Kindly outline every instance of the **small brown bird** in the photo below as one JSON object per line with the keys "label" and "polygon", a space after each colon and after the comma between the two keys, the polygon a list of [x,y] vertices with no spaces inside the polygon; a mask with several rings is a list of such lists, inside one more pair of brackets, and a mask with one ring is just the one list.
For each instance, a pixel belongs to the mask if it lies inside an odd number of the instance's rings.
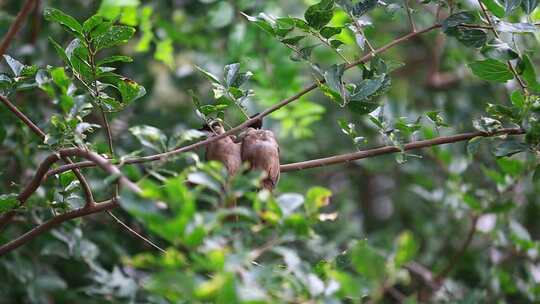
{"label": "small brown bird", "polygon": [[[221,162],[225,166],[230,176],[235,175],[242,163],[241,154],[241,144],[234,142],[232,136],[228,136],[211,143],[206,146],[205,155],[206,160],[208,161],[212,160]],[[201,130],[208,131],[213,136],[225,133],[225,131],[222,125],[219,121],[212,121],[209,126],[207,123]]]}
{"label": "small brown bird", "polygon": [[258,120],[247,129],[242,135],[242,161],[249,163],[251,169],[261,170],[261,171],[265,172],[265,177],[262,182],[262,187],[271,191],[271,190],[275,188],[278,182],[280,173],[279,146],[272,131],[261,129],[262,125],[262,120]]}

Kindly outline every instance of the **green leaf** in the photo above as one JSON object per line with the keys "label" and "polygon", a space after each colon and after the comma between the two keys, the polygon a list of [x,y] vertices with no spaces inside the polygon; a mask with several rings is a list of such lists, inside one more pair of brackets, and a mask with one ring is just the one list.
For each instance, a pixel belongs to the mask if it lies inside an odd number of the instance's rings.
{"label": "green leaf", "polygon": [[506,61],[515,59],[519,57],[518,53],[513,50],[508,44],[496,38],[488,43],[481,49],[481,53],[488,58],[494,59],[500,61]]}
{"label": "green leaf", "polygon": [[304,198],[301,194],[295,193],[284,193],[277,197],[277,202],[282,212],[284,218],[286,218],[292,215],[295,210],[302,206],[304,202]]}
{"label": "green leaf", "polygon": [[224,78],[226,87],[239,87],[239,83],[241,85],[242,84],[237,82],[239,81],[237,81],[240,75],[239,70],[240,72],[240,64],[238,63],[234,63],[232,64],[226,65],[224,68]]}
{"label": "green leaf", "polygon": [[458,40],[468,47],[473,47],[477,48],[481,47],[485,44],[487,40],[487,36],[486,31],[479,29],[464,29],[458,37]]}
{"label": "green leaf", "polygon": [[339,3],[339,5],[345,9],[349,15],[351,15],[357,18],[362,16],[377,6],[378,2],[377,0],[366,0],[358,1],[357,3],[353,4],[351,1],[347,0],[341,0],[337,2]]}
{"label": "green leaf", "polygon": [[368,101],[356,101],[349,103],[349,106],[353,112],[359,115],[363,115],[368,114],[372,112],[377,109],[380,105],[378,102]]}
{"label": "green leaf", "polygon": [[19,77],[25,65],[8,55],[4,55],[4,58],[12,71],[14,75],[14,76]]}
{"label": "green leaf", "polygon": [[44,12],[44,16],[46,20],[56,22],[62,25],[79,38],[83,39],[83,27],[77,20],[61,11],[57,9],[53,8],[47,8]]}
{"label": "green leaf", "polygon": [[463,195],[463,200],[472,210],[480,212],[482,209],[482,204],[471,194],[468,193]]}
{"label": "green leaf", "polygon": [[295,45],[299,44],[297,43],[299,42],[307,36],[303,35],[298,35],[300,36],[295,36],[287,38],[281,39],[280,41],[285,44],[294,46]]}
{"label": "green leaf", "polygon": [[314,48],[318,46],[318,44],[314,44],[316,45],[312,45],[301,48],[298,53],[293,53],[291,56],[291,60],[296,61],[306,60],[308,61]]}
{"label": "green leaf", "polygon": [[325,94],[339,104],[343,106],[348,102],[348,93],[345,88],[342,79],[343,74],[345,70],[345,64],[333,64],[329,69],[324,72],[324,78],[326,82],[327,88],[332,91],[330,92],[323,90]]}
{"label": "green leaf", "polygon": [[145,88],[134,81],[125,77],[111,73],[107,73],[107,75],[99,79],[108,84],[118,90],[121,96],[121,101],[119,102],[113,98],[106,96],[102,91],[102,95],[99,100],[106,105],[108,111],[119,111],[132,102],[142,97],[146,94]]}
{"label": "green leaf", "polygon": [[382,256],[373,248],[368,244],[367,240],[361,240],[351,249],[351,253],[352,263],[357,271],[371,281],[378,281],[382,280],[385,276],[385,258]]}
{"label": "green leaf", "polygon": [[83,24],[83,32],[86,34],[88,34],[93,30],[99,25],[103,23],[105,21],[103,17],[99,15],[93,15],[93,16],[87,19]]}
{"label": "green leaf", "polygon": [[88,63],[89,59],[89,54],[88,50],[85,44],[78,38],[71,41],[67,48],[65,52],[70,64],[71,68],[80,75],[83,79],[88,81],[92,79],[93,77],[92,69]]}
{"label": "green leaf", "polygon": [[461,24],[464,24],[473,23],[476,21],[476,17],[473,12],[463,11],[465,12],[462,12],[456,13],[450,16],[443,21],[442,24],[443,31],[447,32],[448,30],[456,27]]}
{"label": "green leaf", "polygon": [[419,246],[414,238],[413,234],[409,231],[405,231],[400,234],[397,239],[396,242],[397,249],[396,250],[394,259],[396,267],[401,267],[406,263],[414,259],[418,251]]}
{"label": "green leaf", "polygon": [[351,101],[356,101],[361,102],[371,98],[374,95],[381,89],[387,80],[386,74],[382,74],[374,77],[370,79],[366,79],[359,83],[357,87],[351,95]]}
{"label": "green leaf", "polygon": [[14,81],[8,76],[4,74],[0,74],[0,94],[5,95],[3,96],[8,96],[10,91],[13,87]]}
{"label": "green leaf", "polygon": [[195,185],[200,185],[212,190],[217,193],[222,193],[223,190],[221,186],[219,181],[214,178],[209,174],[207,172],[201,171],[196,171],[198,172],[193,172],[188,174],[187,179],[189,182]]}
{"label": "green leaf", "polygon": [[509,175],[513,177],[517,177],[521,175],[521,174],[525,169],[525,167],[522,161],[515,159],[508,158],[504,157],[506,158],[501,158],[497,159],[497,164],[504,173]]}
{"label": "green leaf", "polygon": [[332,0],[322,0],[322,1],[309,7],[305,12],[304,17],[308,24],[314,29],[319,30],[324,26],[329,23],[332,18],[334,13],[333,11],[334,1]]}
{"label": "green leaf", "polygon": [[154,33],[152,29],[153,24],[151,18],[153,11],[152,7],[147,6],[142,9],[140,16],[140,28],[142,32],[142,36],[137,44],[136,49],[137,52],[146,52],[149,48],[151,43],[154,38]]}
{"label": "green leaf", "polygon": [[69,59],[67,56],[67,55],[64,50],[53,38],[49,37],[49,41],[53,46],[58,55],[61,57],[65,64],[69,65],[70,63]]}
{"label": "green leaf", "polygon": [[482,79],[490,81],[500,82],[504,83],[513,78],[513,75],[506,64],[496,60],[492,59],[489,59],[481,61],[476,61],[469,64],[469,66],[474,74]]}
{"label": "green leaf", "polygon": [[126,103],[130,103],[135,100],[147,94],[145,88],[134,81],[130,79],[124,77],[117,83],[117,87],[120,92],[122,97],[122,101]]}
{"label": "green leaf", "polygon": [[518,65],[519,69],[522,71],[522,75],[528,85],[528,88],[532,90],[532,91],[536,93],[540,93],[540,84],[538,81],[534,65],[532,63],[528,55],[523,55]]}
{"label": "green leaf", "polygon": [[97,66],[101,66],[107,64],[115,62],[133,62],[133,60],[132,58],[128,56],[118,55],[114,55],[101,60],[97,62]]}
{"label": "green leaf", "polygon": [[18,195],[14,193],[9,193],[11,194],[4,194],[0,195],[0,212],[4,212],[9,211],[17,207],[19,203],[17,197],[18,199]]}
{"label": "green leaf", "polygon": [[511,23],[503,21],[500,21],[495,27],[496,30],[500,32],[521,33],[534,33],[538,32],[538,28],[539,27],[534,24],[530,23]]}
{"label": "green leaf", "polygon": [[528,145],[524,143],[515,141],[508,140],[501,143],[494,148],[493,153],[496,157],[505,157],[513,155],[517,153],[523,152],[527,150],[528,149]]}
{"label": "green leaf", "polygon": [[330,40],[330,45],[331,43],[332,48],[337,49],[342,45],[345,43],[343,42],[342,41],[337,39],[332,39],[334,40]]}
{"label": "green leaf", "polygon": [[95,50],[98,51],[102,49],[111,47],[123,44],[127,42],[131,38],[135,32],[135,28],[128,26],[112,26],[106,31],[100,35],[96,37],[94,41],[95,45]]}
{"label": "green leaf", "polygon": [[504,8],[506,16],[507,15],[511,14],[516,8],[520,6],[522,0],[503,0]]}
{"label": "green leaf", "polygon": [[450,126],[448,124],[444,122],[444,118],[440,115],[440,111],[430,111],[426,113],[426,115],[430,121],[436,125],[436,127],[446,127]]}
{"label": "green leaf", "polygon": [[497,17],[499,18],[503,18],[505,16],[505,12],[503,7],[501,6],[497,0],[481,0],[481,1],[487,8],[487,9]]}
{"label": "green leaf", "polygon": [[513,105],[519,109],[522,109],[525,103],[525,98],[521,92],[520,90],[515,90],[511,95],[511,101]]}
{"label": "green leaf", "polygon": [[206,76],[210,81],[214,83],[219,84],[220,82],[219,78],[215,75],[209,72],[198,66],[195,66],[197,70],[198,70]]}
{"label": "green leaf", "polygon": [[309,189],[306,195],[304,206],[308,215],[315,215],[320,208],[324,207],[329,204],[332,193],[329,189],[322,187],[315,186]]}
{"label": "green leaf", "polygon": [[467,146],[467,151],[469,156],[473,156],[476,155],[479,149],[480,143],[482,142],[483,138],[484,137],[475,137],[468,141]]}
{"label": "green leaf", "polygon": [[71,83],[71,79],[66,75],[64,68],[60,67],[58,67],[50,70],[50,72],[53,82],[60,87],[60,88],[63,94],[67,93],[68,88]]}
{"label": "green leaf", "polygon": [[167,139],[165,135],[160,129],[151,126],[145,125],[141,125],[139,126],[135,126],[128,129],[139,141],[143,146],[150,148],[158,152],[163,152],[166,148],[166,143]]}
{"label": "green leaf", "polygon": [[133,14],[133,11],[137,9],[140,4],[141,0],[102,0],[98,12],[99,15],[101,15],[110,20],[116,19],[121,16],[121,22],[125,23],[126,19],[132,22],[129,18],[134,18],[131,16],[125,17],[126,14]]}
{"label": "green leaf", "polygon": [[473,125],[475,129],[482,132],[491,133],[498,130],[502,128],[502,126],[501,122],[495,119],[488,117],[480,117],[482,118],[473,120]]}
{"label": "green leaf", "polygon": [[539,3],[539,0],[522,0],[521,2],[521,6],[525,13],[528,15],[530,14],[535,10]]}
{"label": "green leaf", "polygon": [[322,36],[327,39],[328,39],[333,36],[341,33],[342,29],[342,27],[332,27],[324,26],[320,31],[321,36]]}
{"label": "green leaf", "polygon": [[259,14],[259,16],[257,17],[250,16],[242,12],[240,13],[245,16],[247,20],[256,24],[259,28],[273,36],[276,36],[276,33],[273,27],[272,23],[269,22],[270,18],[266,15],[263,13]]}
{"label": "green leaf", "polygon": [[157,60],[162,62],[172,69],[174,66],[174,53],[173,42],[171,39],[167,38],[167,39],[160,40],[156,45],[156,49],[154,53],[154,58]]}

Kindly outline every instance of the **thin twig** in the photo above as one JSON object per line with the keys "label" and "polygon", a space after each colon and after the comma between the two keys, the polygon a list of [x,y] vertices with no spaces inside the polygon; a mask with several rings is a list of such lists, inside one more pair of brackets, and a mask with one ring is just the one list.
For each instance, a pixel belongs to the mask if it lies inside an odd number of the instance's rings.
{"label": "thin twig", "polygon": [[471,219],[471,226],[468,231],[467,236],[459,251],[455,253],[455,254],[450,260],[447,266],[436,276],[435,281],[442,282],[454,268],[470,245],[472,241],[474,235],[476,231],[476,227],[478,219],[478,215],[473,215]]}
{"label": "thin twig", "polygon": [[117,217],[109,210],[105,212],[112,218],[121,226],[127,231],[136,237],[142,240],[147,244],[156,249],[162,253],[166,253],[166,251],[154,243],[150,240],[140,234],[130,227]]}
{"label": "thin twig", "polygon": [[416,32],[416,27],[410,11],[410,6],[409,8],[408,0],[403,0],[405,5],[405,8],[407,12],[407,16],[412,30],[412,32]]}
{"label": "thin twig", "polygon": [[491,30],[494,28],[491,26],[482,25],[472,24],[459,24],[458,27],[473,28],[480,29],[484,29]]}
{"label": "thin twig", "polygon": [[37,0],[27,0],[17,15],[14,21],[11,25],[6,34],[0,43],[0,58],[4,54],[9,47],[13,39],[17,33],[22,27],[25,20],[28,15],[32,10]]}

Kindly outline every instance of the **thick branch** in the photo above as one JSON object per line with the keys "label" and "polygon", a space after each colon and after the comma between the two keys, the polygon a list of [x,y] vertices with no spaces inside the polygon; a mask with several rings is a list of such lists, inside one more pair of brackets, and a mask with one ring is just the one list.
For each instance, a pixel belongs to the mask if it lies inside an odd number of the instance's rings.
{"label": "thick branch", "polygon": [[[87,159],[93,162],[99,167],[111,175],[118,176],[119,183],[134,192],[140,194],[141,190],[139,187],[124,176],[117,167],[110,163],[110,161],[91,151],[84,150],[77,148],[69,148],[61,150],[56,153],[49,156],[43,161],[31,182],[19,196],[21,203],[25,201],[39,186],[50,166],[63,157],[75,156]],[[91,204],[84,207],[61,215],[53,218],[46,223],[37,227],[24,235],[0,247],[0,256],[22,245],[41,233],[68,219],[110,209],[106,209],[100,204]],[[16,213],[12,211],[5,214],[0,220],[0,226],[5,225]]]}
{"label": "thick branch", "polygon": [[[295,163],[285,164],[280,166],[280,172],[296,171],[313,168],[337,164],[365,158],[373,157],[385,154],[396,153],[402,151],[397,147],[389,146],[382,147],[345,154]],[[517,128],[509,128],[507,129],[502,129],[494,133],[474,132],[458,134],[450,136],[442,137],[426,140],[413,142],[405,145],[403,150],[413,150],[433,146],[469,140],[475,137],[489,137],[501,135],[519,135],[524,134],[524,130]],[[47,173],[48,176],[58,174],[76,168],[83,168],[95,166],[93,162],[86,161],[68,165],[64,165],[52,170]],[[133,164],[129,160],[121,164]]]}
{"label": "thick branch", "polygon": [[28,242],[37,236],[51,229],[68,220],[112,209],[118,206],[117,202],[113,199],[90,206],[86,206],[82,208],[70,211],[52,218],[46,222],[37,226],[31,230],[15,239],[1,246],[0,247],[0,256],[4,255]]}
{"label": "thick branch", "polygon": [[[122,185],[128,187],[132,192],[140,193],[140,188],[122,175],[119,169],[108,160],[91,151],[84,150],[77,148],[69,148],[61,150],[56,153],[50,155],[42,162],[33,178],[21,193],[18,198],[20,204],[24,204],[30,195],[34,193],[41,183],[50,167],[62,157],[66,157],[75,156],[87,159],[93,162],[105,171],[112,175],[118,176],[119,181]],[[16,213],[15,211],[9,211],[0,218],[0,230],[13,218]]]}
{"label": "thick branch", "polygon": [[[385,146],[383,147],[346,154],[289,164],[281,165],[281,172],[294,171],[331,165],[342,163],[365,158],[373,157],[386,154],[401,152],[400,148],[393,146]],[[469,140],[475,137],[489,137],[501,135],[517,135],[524,134],[524,130],[519,128],[510,128],[506,129],[502,129],[492,133],[476,132],[466,133],[413,142],[404,145],[403,150],[406,151],[419,149],[427,147],[463,141]]]}
{"label": "thick branch", "polygon": [[[148,156],[128,159],[123,161],[122,164],[132,164],[163,160],[171,156],[196,149],[207,145],[213,142],[243,130],[258,120],[274,112],[299,98],[317,88],[318,83],[325,83],[325,79],[321,79],[305,88],[297,94],[283,100],[278,103],[239,125],[219,135],[182,147],[166,152]],[[412,32],[394,40],[386,45],[369,53],[357,60],[345,66],[346,70],[366,62],[375,56],[411,38],[441,27],[438,23],[432,26],[416,32]],[[90,162],[84,162],[80,163],[77,163],[76,166],[61,166],[48,174],[57,174],[66,171],[75,167],[90,167],[95,165]]]}
{"label": "thick branch", "polygon": [[27,16],[32,10],[37,1],[38,0],[27,0],[24,5],[19,12],[14,21],[11,25],[8,31],[0,43],[0,58],[4,54],[9,47],[14,37],[21,28]]}

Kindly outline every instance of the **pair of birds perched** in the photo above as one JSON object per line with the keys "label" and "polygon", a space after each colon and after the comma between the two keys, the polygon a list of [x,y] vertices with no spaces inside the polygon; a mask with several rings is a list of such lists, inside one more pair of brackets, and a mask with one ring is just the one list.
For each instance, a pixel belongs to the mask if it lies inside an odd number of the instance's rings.
{"label": "pair of birds perched", "polygon": [[[249,170],[259,170],[264,173],[264,177],[262,181],[262,188],[272,191],[277,184],[280,174],[279,146],[272,131],[262,129],[262,120],[258,119],[236,138],[233,136],[228,136],[208,144],[205,152],[206,160],[212,160],[221,162],[225,167],[231,176],[237,173],[243,162],[249,163]],[[201,129],[210,132],[211,136],[215,136],[224,133],[225,131],[220,121],[212,121]]]}

